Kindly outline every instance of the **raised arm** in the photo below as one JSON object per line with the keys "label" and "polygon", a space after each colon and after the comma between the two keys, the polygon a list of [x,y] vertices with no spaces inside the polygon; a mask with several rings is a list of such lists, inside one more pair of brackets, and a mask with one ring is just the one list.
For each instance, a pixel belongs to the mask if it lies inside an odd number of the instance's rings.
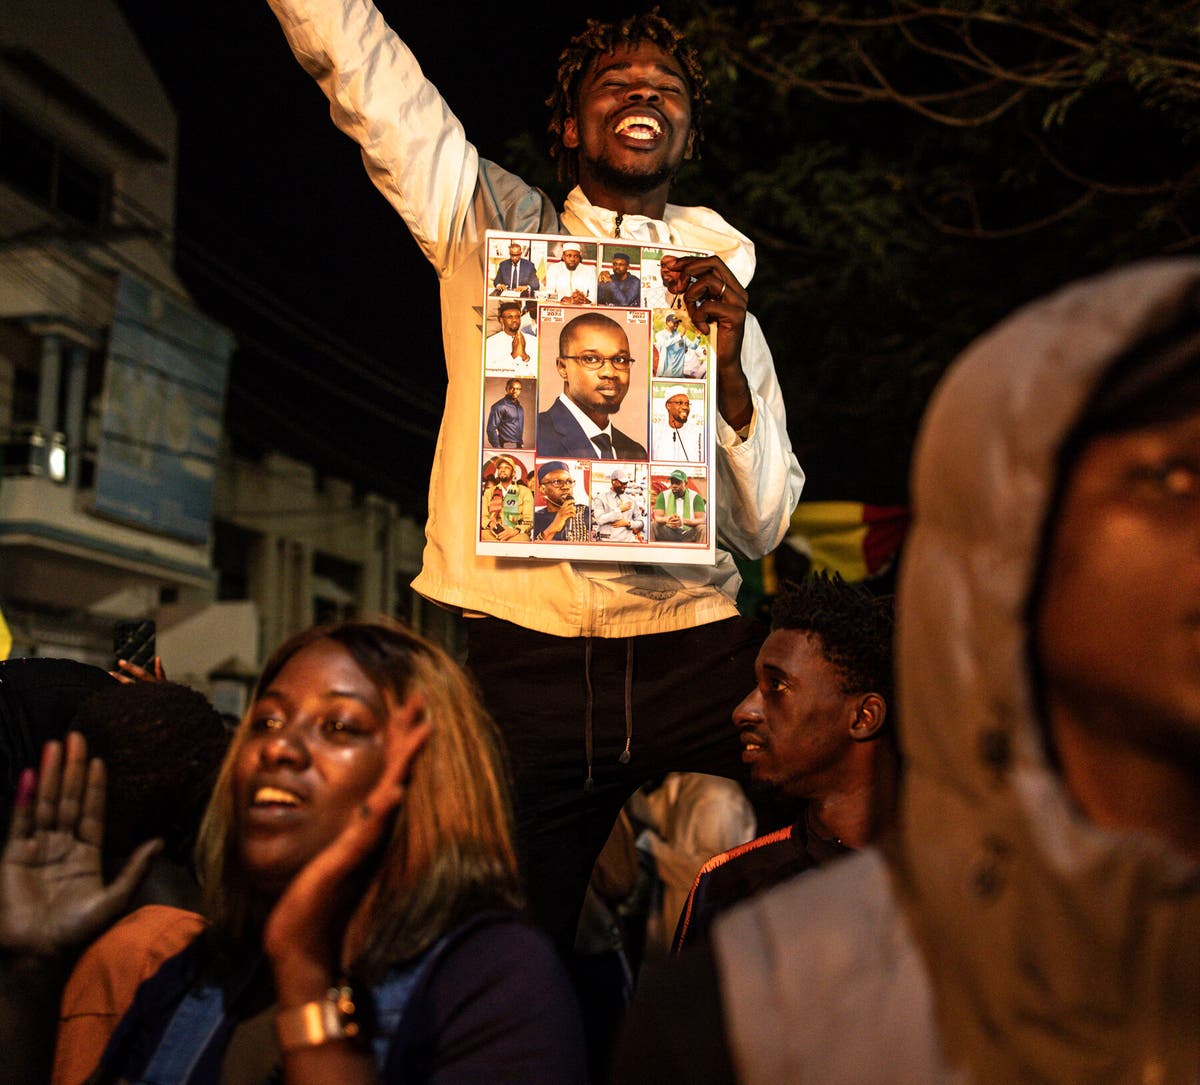
{"label": "raised arm", "polygon": [[338,127],[359,144],[370,179],[404,219],[418,244],[441,276],[448,276],[468,252],[476,250],[484,229],[516,221],[537,220],[542,196],[519,179],[487,163],[487,186],[480,188],[480,160],[458,121],[408,49],[369,0],[268,0],[299,63],[319,84],[330,101],[331,116]]}
{"label": "raised arm", "polygon": [[101,933],[120,915],[162,841],[142,845],[113,884],[105,887],[100,870],[106,792],[104,766],[99,760],[88,761],[85,739],[73,732],[65,743],[51,742],[44,748],[38,773],[27,769],[21,776],[8,839],[0,863],[0,1049],[6,1084],[48,1081],[59,998],[77,950]]}

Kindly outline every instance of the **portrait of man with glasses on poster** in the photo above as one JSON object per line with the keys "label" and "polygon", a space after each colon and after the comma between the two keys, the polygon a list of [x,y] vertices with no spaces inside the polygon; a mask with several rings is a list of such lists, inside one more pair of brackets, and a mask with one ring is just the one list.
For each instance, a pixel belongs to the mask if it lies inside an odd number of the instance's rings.
{"label": "portrait of man with glasses on poster", "polygon": [[[581,304],[540,298],[535,333],[537,363],[533,444],[536,507],[533,531],[504,539],[480,537],[478,553],[500,556],[620,561],[622,551],[639,551],[638,559],[695,564],[714,561],[712,500],[701,503],[703,525],[687,547],[675,538],[652,539],[646,510],[642,532],[612,532],[605,519],[597,520],[590,503],[597,483],[602,504],[610,501],[613,477],[666,477],[681,457],[651,447],[651,424],[663,407],[652,400],[655,363],[654,334],[674,309],[644,305]],[[706,469],[713,456],[712,435],[697,423],[687,459],[695,465],[695,475],[713,480]],[[715,382],[703,375],[688,383],[689,404],[701,419],[714,409]],[[542,234],[529,239],[530,251],[539,258],[556,250],[557,238]],[[621,241],[621,257],[640,267],[645,263],[640,246]],[[692,281],[669,282],[664,267],[663,288],[672,295],[687,289]],[[604,247],[599,239],[583,244],[591,254]],[[497,378],[484,352],[485,380]],[[692,331],[698,341],[711,350],[713,339]],[[659,380],[657,394],[661,399],[665,383]],[[656,249],[654,253],[660,260],[666,250]]]}
{"label": "portrait of man with glasses on poster", "polygon": [[[610,310],[603,312],[561,306],[562,324],[555,330],[553,307],[545,307],[542,331],[549,349],[543,367],[544,389],[562,389],[537,419],[537,448],[539,456],[618,460],[646,460],[645,388],[647,383],[648,322],[641,310]],[[620,419],[629,432],[614,424],[628,396],[630,409]]]}

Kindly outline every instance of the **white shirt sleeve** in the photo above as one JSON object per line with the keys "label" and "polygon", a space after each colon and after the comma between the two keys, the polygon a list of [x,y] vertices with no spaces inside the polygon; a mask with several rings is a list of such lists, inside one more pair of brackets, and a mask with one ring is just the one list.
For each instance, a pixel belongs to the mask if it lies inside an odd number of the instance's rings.
{"label": "white shirt sleeve", "polygon": [[485,206],[493,210],[486,221],[476,221],[481,207],[475,203],[480,181],[480,159],[459,122],[431,82],[426,79],[415,57],[369,0],[268,0],[299,63],[318,83],[329,99],[332,121],[360,146],[365,167],[373,183],[404,219],[419,246],[442,278],[450,275],[464,257],[476,249],[485,229],[507,220],[518,207],[528,212],[524,217],[538,220],[533,204],[543,197],[518,178],[489,163]]}
{"label": "white shirt sleeve", "polygon": [[717,515],[718,532],[723,543],[745,557],[756,558],[772,551],[783,539],[804,483],[804,474],[792,450],[787,431],[783,399],[768,345],[755,316],[747,314],[741,360],[751,390],[753,413],[749,433],[745,441],[717,414],[717,465],[720,499]]}

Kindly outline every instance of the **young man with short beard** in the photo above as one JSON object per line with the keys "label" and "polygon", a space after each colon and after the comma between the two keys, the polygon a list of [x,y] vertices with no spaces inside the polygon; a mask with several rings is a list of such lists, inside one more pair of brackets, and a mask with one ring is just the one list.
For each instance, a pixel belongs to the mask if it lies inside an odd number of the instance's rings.
{"label": "young man with short beard", "polygon": [[752,782],[797,820],[791,825],[713,857],[701,868],[679,919],[672,949],[674,954],[704,941],[715,918],[736,903],[798,874],[865,847],[892,825],[901,769],[892,712],[892,598],[874,598],[865,588],[819,573],[800,584],[785,584],[772,605],[772,630],[756,660],[756,684],[732,713]]}
{"label": "young man with short beard", "polygon": [[580,244],[568,241],[562,246],[560,262],[551,264],[547,272],[547,290],[551,298],[569,304],[584,305],[596,302],[597,276],[594,267],[581,264],[582,254]]}
{"label": "young man with short beard", "polygon": [[602,274],[598,287],[597,300],[600,305],[632,307],[638,307],[641,303],[641,280],[629,272],[629,256],[625,253],[617,253],[612,258],[612,272]]}
{"label": "young man with short beard", "polygon": [[738,773],[738,749],[727,718],[762,638],[761,629],[736,614],[738,575],[729,552],[722,550],[714,567],[656,567],[540,561],[508,562],[474,553],[478,530],[461,495],[478,473],[477,420],[481,398],[476,309],[485,277],[484,230],[497,229],[517,238],[542,233],[618,238],[662,248],[716,253],[712,257],[663,258],[662,267],[686,287],[682,298],[700,331],[716,327],[718,522],[725,545],[751,558],[769,552],[783,537],[804,478],[788,441],[782,397],[765,338],[746,306],[755,257],[752,243],[711,210],[667,203],[672,178],[700,139],[705,82],[694,51],[671,25],[655,14],[632,17],[619,25],[591,24],[570,43],[559,59],[550,128],[564,172],[578,181],[560,212],[543,193],[478,155],[452,113],[370,0],[269,0],[298,59],[331,99],[334,122],[360,143],[371,179],[404,219],[440,277],[448,378],[445,415],[431,477],[427,545],[416,591],[469,616],[469,662],[507,742],[516,778],[518,832],[533,910],[562,946],[570,946],[591,867],[625,798],[646,778],[670,769]]}

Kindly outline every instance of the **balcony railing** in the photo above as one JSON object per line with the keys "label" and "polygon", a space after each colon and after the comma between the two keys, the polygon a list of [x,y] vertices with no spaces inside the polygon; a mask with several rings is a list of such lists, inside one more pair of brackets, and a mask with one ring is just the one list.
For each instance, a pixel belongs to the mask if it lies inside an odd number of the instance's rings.
{"label": "balcony railing", "polygon": [[67,441],[64,433],[47,431],[36,424],[21,424],[7,428],[0,428],[0,474],[10,477],[17,476],[44,477],[56,482],[65,482],[67,475]]}

